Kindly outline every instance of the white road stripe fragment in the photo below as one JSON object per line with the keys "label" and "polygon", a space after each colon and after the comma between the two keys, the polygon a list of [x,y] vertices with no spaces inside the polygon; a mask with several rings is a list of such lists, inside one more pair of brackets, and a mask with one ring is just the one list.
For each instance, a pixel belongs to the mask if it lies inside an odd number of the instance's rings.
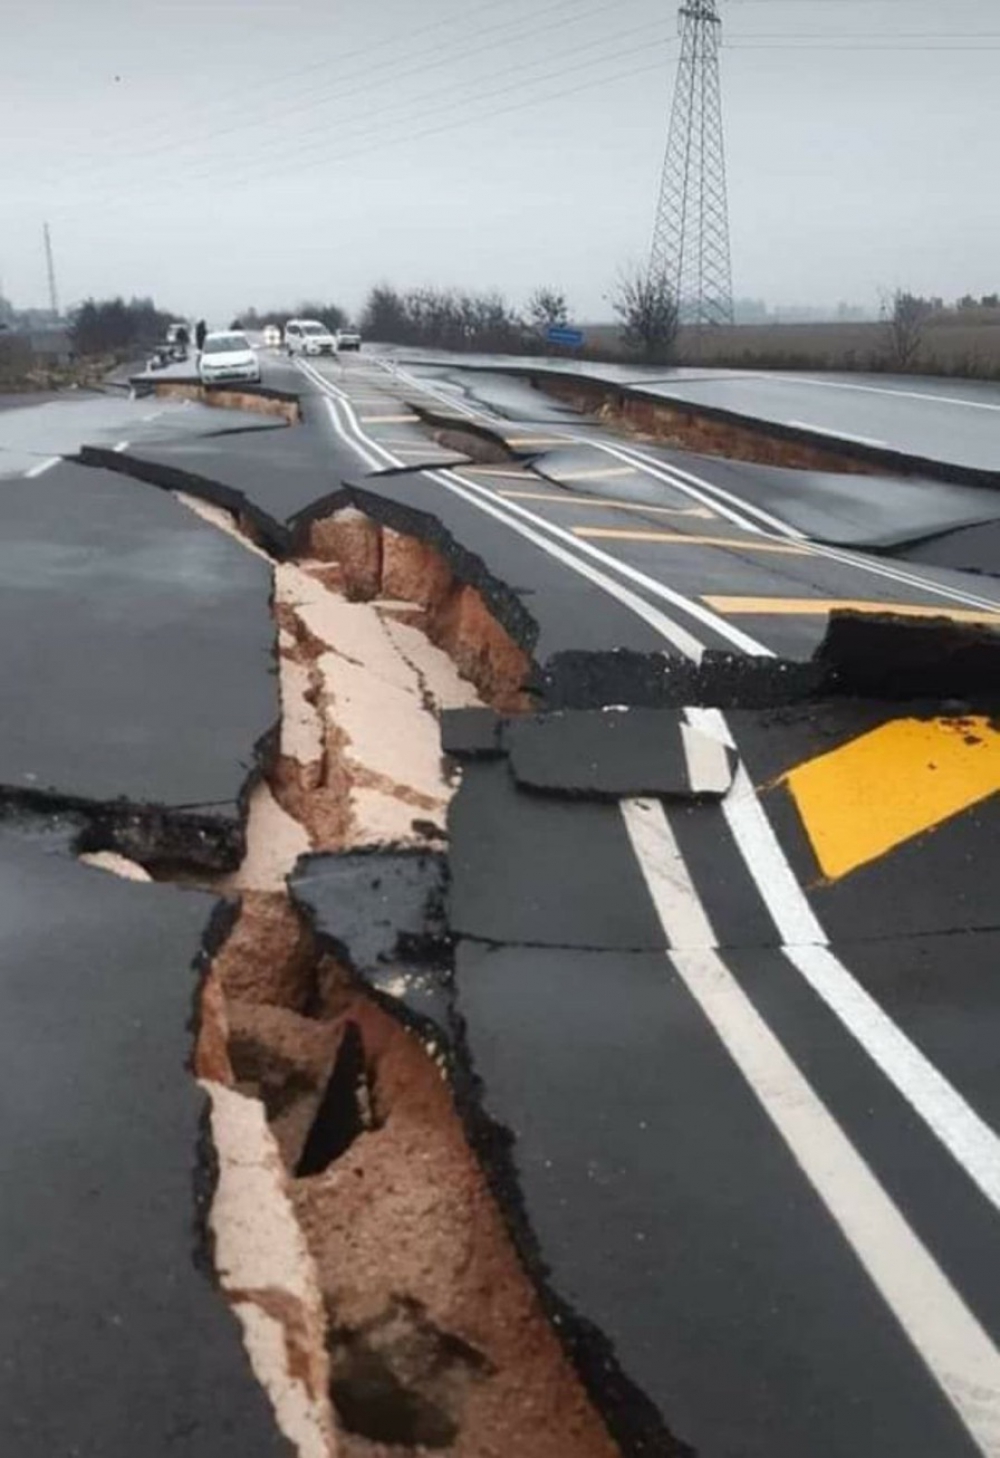
{"label": "white road stripe fragment", "polygon": [[[797,880],[743,765],[737,770],[732,791],[723,802],[723,812],[746,865],[775,924],[786,955],[886,1077],[922,1119],[991,1204],[1000,1211],[1000,1138],[868,993],[830,949],[829,940]],[[723,741],[733,742],[718,710],[687,709],[688,722]]]}
{"label": "white road stripe fragment", "polygon": [[653,801],[623,802],[622,813],[639,865],[671,946],[669,959],[869,1276],[982,1454],[1000,1456],[1000,1352],[737,982],[705,935],[712,931],[661,805]]}
{"label": "white road stripe fragment", "polygon": [[53,456],[37,464],[25,472],[25,477],[32,479],[37,478],[59,464],[62,458],[59,456]]}
{"label": "white road stripe fragment", "polygon": [[724,795],[730,790],[733,782],[733,764],[725,748],[716,738],[706,735],[686,724],[681,724],[681,737],[687,765],[689,783],[692,793]]}

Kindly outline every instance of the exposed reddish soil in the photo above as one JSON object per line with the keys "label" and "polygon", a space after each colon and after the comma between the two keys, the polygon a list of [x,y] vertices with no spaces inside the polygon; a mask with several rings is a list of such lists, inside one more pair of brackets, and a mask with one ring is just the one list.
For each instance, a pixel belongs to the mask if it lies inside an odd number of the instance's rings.
{"label": "exposed reddish soil", "polygon": [[291,425],[301,423],[301,413],[297,402],[219,387],[207,388],[194,382],[174,381],[157,381],[153,387],[155,395],[165,398],[189,399],[216,408],[237,410],[279,417]]}
{"label": "exposed reddish soil", "polygon": [[699,454],[789,468],[845,474],[869,474],[871,467],[847,454],[795,442],[768,432],[767,427],[739,426],[648,399],[627,396],[599,384],[546,378],[537,382],[542,391],[617,429],[622,429],[641,438]]}
{"label": "exposed reddish soil", "polygon": [[[260,1099],[285,1165],[290,1197],[316,1269],[325,1310],[338,1455],[365,1458],[431,1449],[471,1458],[610,1458],[617,1452],[566,1358],[524,1274],[477,1162],[469,1149],[441,1066],[429,1049],[366,996],[332,958],[304,958],[312,939],[275,900],[249,897],[206,986],[198,1073]],[[299,1168],[320,1119],[333,1157],[323,1169],[303,1176]]]}
{"label": "exposed reddish soil", "polygon": [[430,545],[381,526],[352,508],[311,524],[308,549],[315,558],[334,561],[340,569],[347,598],[353,601],[371,601],[378,597],[415,602],[425,610],[421,625],[432,642],[443,648],[488,703],[500,712],[515,713],[530,710],[531,700],[525,689],[532,661],[493,617],[477,589],[458,580],[443,556]]}

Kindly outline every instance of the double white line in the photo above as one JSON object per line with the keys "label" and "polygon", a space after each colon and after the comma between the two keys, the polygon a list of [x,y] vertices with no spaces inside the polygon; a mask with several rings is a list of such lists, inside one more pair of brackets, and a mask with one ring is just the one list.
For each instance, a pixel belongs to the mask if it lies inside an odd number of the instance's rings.
{"label": "double white line", "polygon": [[[1000,1458],[1000,1351],[722,961],[714,930],[659,801],[623,802],[622,812],[633,849],[670,947],[670,959],[748,1083],[752,1091],[980,1451],[992,1458]],[[996,1209],[1000,1210],[1000,1139],[840,963],[796,878],[743,766],[723,807],[729,828],[781,938],[782,952]],[[697,660],[704,646],[671,620],[584,559],[588,545],[452,471],[426,473],[630,607],[679,651]],[[400,462],[365,434],[345,394],[305,363],[301,367],[326,394],[335,431],[374,470]],[[686,714],[692,726],[724,743],[734,744],[723,716],[716,710],[690,709]],[[667,597],[697,618],[704,610],[676,593]],[[724,636],[729,626],[718,619],[710,625]],[[647,578],[642,586],[670,592]],[[620,572],[625,565],[609,558],[606,562]],[[558,537],[568,538],[572,552],[559,544]],[[752,651],[765,656],[768,650],[755,643]]]}
{"label": "double white line", "polygon": [[[550,433],[563,436],[567,445],[586,446],[614,458],[667,485],[753,535],[795,541],[811,554],[962,606],[985,611],[1000,612],[1000,601],[932,580],[900,566],[856,554],[848,550],[813,542],[805,534],[772,514],[712,482],[679,467],[667,464],[637,447],[597,440],[556,426]],[[496,426],[497,421],[485,412],[457,400],[397,368],[393,375],[447,405],[450,409],[482,424]]]}

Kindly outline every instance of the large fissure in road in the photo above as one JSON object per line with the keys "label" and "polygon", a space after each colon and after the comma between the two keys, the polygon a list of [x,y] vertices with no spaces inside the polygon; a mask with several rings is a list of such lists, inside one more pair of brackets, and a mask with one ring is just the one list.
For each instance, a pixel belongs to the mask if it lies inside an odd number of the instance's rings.
{"label": "large fissure in road", "polygon": [[[344,936],[319,935],[287,889],[286,879],[306,852],[366,856],[373,866],[441,851],[453,785],[442,766],[438,721],[441,710],[491,705],[509,711],[523,706],[527,658],[432,551],[349,512],[313,525],[308,559],[273,566],[282,723],[269,770],[250,796],[244,863],[212,885],[240,898],[238,913],[205,981],[195,1066],[211,1100],[218,1180],[210,1218],[218,1278],[240,1321],[255,1372],[271,1397],[280,1425],[305,1458],[443,1449],[469,1456],[505,1452],[609,1458],[616,1450],[574,1372],[515,1251],[455,1107],[445,1053],[433,1026],[394,1006],[392,960],[376,996],[349,965],[351,907],[344,905]],[[427,977],[448,978],[446,945]],[[210,507],[216,525],[237,532],[235,524]],[[428,627],[452,655],[430,642]]]}

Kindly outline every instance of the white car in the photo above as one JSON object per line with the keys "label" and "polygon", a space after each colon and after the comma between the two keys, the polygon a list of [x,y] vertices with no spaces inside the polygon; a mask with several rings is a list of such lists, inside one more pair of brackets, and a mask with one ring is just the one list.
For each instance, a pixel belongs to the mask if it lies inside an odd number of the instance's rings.
{"label": "white car", "polygon": [[284,337],[285,347],[289,355],[301,354],[308,356],[336,355],[338,351],[337,338],[321,323],[314,320],[297,319],[291,320],[286,324]]}
{"label": "white car", "polygon": [[280,330],[277,325],[269,324],[263,329],[263,341],[264,347],[269,348],[276,349],[280,347],[282,338]]}
{"label": "white car", "polygon": [[342,329],[337,332],[337,342],[339,350],[350,351],[360,351],[362,346],[362,336],[358,331],[351,329]]}
{"label": "white car", "polygon": [[261,378],[258,356],[243,333],[229,331],[208,334],[204,341],[199,359],[199,375],[203,385],[236,381],[259,383]]}

